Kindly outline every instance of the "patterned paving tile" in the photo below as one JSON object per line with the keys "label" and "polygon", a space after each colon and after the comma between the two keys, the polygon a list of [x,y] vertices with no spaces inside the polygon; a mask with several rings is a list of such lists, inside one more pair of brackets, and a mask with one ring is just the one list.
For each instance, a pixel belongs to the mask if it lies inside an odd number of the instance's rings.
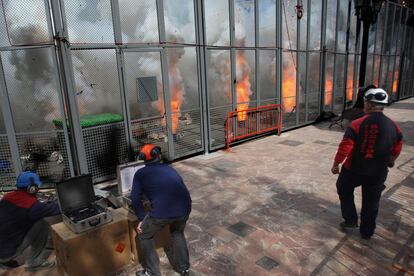
{"label": "patterned paving tile", "polygon": [[330,142],[319,140],[315,140],[317,141],[313,141],[313,143],[324,145],[331,143]]}
{"label": "patterned paving tile", "polygon": [[229,231],[239,236],[244,237],[245,237],[250,234],[257,230],[256,228],[245,223],[240,221],[240,222],[237,223],[232,225],[227,228]]}
{"label": "patterned paving tile", "polygon": [[291,146],[295,147],[296,146],[303,144],[303,142],[296,141],[292,140],[286,140],[284,141],[279,143],[279,144]]}
{"label": "patterned paving tile", "polygon": [[264,256],[256,262],[256,264],[269,271],[278,266],[279,264],[279,263],[271,258]]}

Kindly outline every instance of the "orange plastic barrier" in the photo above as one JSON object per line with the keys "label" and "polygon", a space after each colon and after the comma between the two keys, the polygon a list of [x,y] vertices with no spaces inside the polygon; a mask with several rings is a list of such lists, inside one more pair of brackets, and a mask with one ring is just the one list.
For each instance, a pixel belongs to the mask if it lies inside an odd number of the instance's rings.
{"label": "orange plastic barrier", "polygon": [[229,112],[226,118],[226,147],[228,151],[230,148],[230,143],[239,140],[261,134],[277,130],[279,136],[280,135],[282,126],[282,119],[281,104],[273,104],[271,105],[262,106],[255,108],[250,108],[242,110],[238,110]]}

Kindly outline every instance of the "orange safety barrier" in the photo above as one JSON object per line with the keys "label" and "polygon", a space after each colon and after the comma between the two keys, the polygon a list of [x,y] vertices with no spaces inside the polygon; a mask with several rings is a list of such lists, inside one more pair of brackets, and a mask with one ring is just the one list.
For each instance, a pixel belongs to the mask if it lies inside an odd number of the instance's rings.
{"label": "orange safety barrier", "polygon": [[234,141],[277,130],[280,136],[282,125],[282,119],[281,104],[273,104],[271,105],[262,106],[255,108],[251,108],[243,110],[229,112],[226,118],[226,147],[228,151],[230,148],[230,143]]}

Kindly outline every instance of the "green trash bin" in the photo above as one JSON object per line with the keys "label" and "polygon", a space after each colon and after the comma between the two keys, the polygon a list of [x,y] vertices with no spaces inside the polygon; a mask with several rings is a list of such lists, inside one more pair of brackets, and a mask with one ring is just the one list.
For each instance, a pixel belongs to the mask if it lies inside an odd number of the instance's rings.
{"label": "green trash bin", "polygon": [[[93,176],[94,182],[104,181],[116,177],[116,165],[128,162],[128,148],[126,140],[125,129],[123,121],[123,116],[119,114],[107,113],[102,114],[84,115],[80,117],[80,121],[85,148],[88,170]],[[63,124],[62,120],[53,120],[54,125],[59,129],[63,129]],[[70,134],[70,127],[69,123],[67,124]]]}

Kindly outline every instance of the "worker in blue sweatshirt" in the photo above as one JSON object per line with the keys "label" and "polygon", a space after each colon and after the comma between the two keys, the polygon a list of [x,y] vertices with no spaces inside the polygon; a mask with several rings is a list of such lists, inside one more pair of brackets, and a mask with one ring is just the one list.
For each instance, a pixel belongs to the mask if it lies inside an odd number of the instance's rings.
{"label": "worker in blue sweatshirt", "polygon": [[[161,149],[152,144],[148,144],[141,147],[139,154],[139,159],[145,160],[145,167],[137,171],[134,176],[131,194],[131,198],[134,210],[136,215],[140,221],[137,228],[138,236],[138,243],[143,253],[143,264],[144,270],[136,272],[136,276],[161,276],[159,265],[159,258],[154,247],[153,236],[167,225],[169,225],[172,242],[171,254],[169,260],[175,271],[183,275],[189,275],[189,255],[186,240],[184,234],[184,230],[191,211],[191,199],[190,194],[181,177],[176,170],[166,164],[161,163]],[[145,215],[142,199],[145,197],[150,201],[151,207],[149,212]]]}
{"label": "worker in blue sweatshirt", "polygon": [[27,171],[20,174],[16,181],[17,191],[6,193],[0,202],[0,264],[2,268],[13,268],[19,265],[14,259],[28,249],[25,271],[35,271],[41,269],[46,269],[52,267],[56,263],[47,261],[47,257],[45,251],[49,235],[49,225],[43,218],[60,214],[59,208],[57,202],[46,202],[42,203],[37,200],[36,195],[41,184],[39,176],[33,172]]}

